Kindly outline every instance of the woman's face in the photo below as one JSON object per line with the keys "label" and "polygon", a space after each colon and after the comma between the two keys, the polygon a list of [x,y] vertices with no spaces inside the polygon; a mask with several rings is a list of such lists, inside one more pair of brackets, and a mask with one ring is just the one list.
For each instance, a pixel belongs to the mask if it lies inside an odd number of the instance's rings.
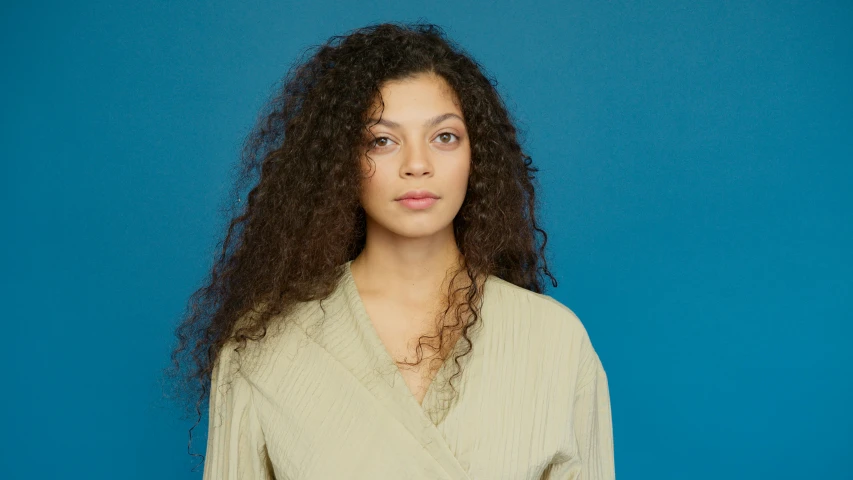
{"label": "woman's face", "polygon": [[[420,237],[429,236],[448,228],[452,229],[452,222],[459,210],[466,195],[471,155],[465,122],[452,90],[443,78],[432,74],[422,74],[414,78],[386,83],[380,90],[384,106],[379,123],[375,124],[379,109],[369,121],[370,130],[377,138],[367,137],[367,152],[362,157],[362,168],[367,176],[362,185],[361,205],[366,212],[369,232],[378,229],[405,237]],[[399,200],[410,191],[425,191],[435,195],[436,200]]]}

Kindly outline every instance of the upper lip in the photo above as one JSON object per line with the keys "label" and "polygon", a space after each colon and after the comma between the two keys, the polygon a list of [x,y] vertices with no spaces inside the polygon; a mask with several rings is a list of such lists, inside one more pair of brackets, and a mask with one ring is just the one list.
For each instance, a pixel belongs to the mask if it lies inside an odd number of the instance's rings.
{"label": "upper lip", "polygon": [[396,200],[410,199],[431,198],[440,198],[435,194],[429,190],[421,189],[419,190],[414,190],[407,192],[403,195],[397,198]]}

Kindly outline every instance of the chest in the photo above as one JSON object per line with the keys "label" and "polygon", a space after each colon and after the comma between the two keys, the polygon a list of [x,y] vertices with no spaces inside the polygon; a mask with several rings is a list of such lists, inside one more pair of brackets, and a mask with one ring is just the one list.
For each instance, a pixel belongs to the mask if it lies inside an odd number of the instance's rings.
{"label": "chest", "polygon": [[[557,451],[566,451],[575,444],[571,426],[571,397],[555,395],[557,385],[573,383],[555,367],[548,368],[537,350],[517,351],[518,342],[501,342],[501,348],[487,347],[500,337],[485,334],[475,337],[477,349],[469,354],[463,376],[459,377],[460,396],[441,423],[433,426],[418,406],[402,396],[400,381],[392,387],[387,381],[385,366],[372,361],[375,352],[350,339],[365,331],[342,328],[357,322],[326,320],[325,327],[340,325],[341,331],[329,329],[309,342],[303,329],[295,329],[283,341],[271,370],[275,375],[261,376],[253,383],[261,390],[254,396],[262,425],[276,425],[265,432],[265,439],[279,477],[314,479],[334,478],[489,479],[538,480]],[[415,361],[413,344],[422,330],[400,327],[397,315],[385,317],[374,310],[376,339],[382,339],[393,359]],[[433,378],[425,378],[425,361],[416,369],[397,368],[417,403],[430,400]],[[399,315],[417,315],[401,309]],[[531,369],[527,362],[544,367]],[[516,452],[511,457],[503,454],[507,451]]]}
{"label": "chest", "polygon": [[[384,300],[372,299],[368,297],[364,301],[364,306],[375,331],[388,353],[395,362],[404,381],[418,403],[422,402],[435,376],[441,367],[446,356],[456,338],[456,333],[446,333],[442,352],[439,352],[439,338],[420,338],[424,335],[434,336],[438,331],[435,309],[425,305],[415,306],[401,304]],[[421,347],[420,355],[418,351],[419,342]]]}

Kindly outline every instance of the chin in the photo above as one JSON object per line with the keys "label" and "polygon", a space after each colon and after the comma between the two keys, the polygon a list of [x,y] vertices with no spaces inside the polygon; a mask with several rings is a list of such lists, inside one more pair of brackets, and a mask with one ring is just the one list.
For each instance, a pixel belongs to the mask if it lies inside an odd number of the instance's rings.
{"label": "chin", "polygon": [[383,225],[386,229],[401,237],[416,238],[432,236],[440,233],[447,228],[452,228],[452,223],[444,224],[440,222],[418,222],[413,224],[403,225],[398,223],[393,225]]}

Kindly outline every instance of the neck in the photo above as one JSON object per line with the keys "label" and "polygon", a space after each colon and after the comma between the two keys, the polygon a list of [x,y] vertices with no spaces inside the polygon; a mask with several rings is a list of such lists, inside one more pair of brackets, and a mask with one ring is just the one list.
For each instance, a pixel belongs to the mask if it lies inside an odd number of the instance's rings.
{"label": "neck", "polygon": [[[431,303],[439,296],[445,295],[454,272],[461,267],[463,258],[454,242],[451,248],[437,248],[418,251],[405,251],[390,249],[365,248],[351,264],[351,270],[360,288],[367,292],[374,292],[383,296],[389,296],[418,304]],[[456,280],[457,284],[466,276],[463,272]]]}

